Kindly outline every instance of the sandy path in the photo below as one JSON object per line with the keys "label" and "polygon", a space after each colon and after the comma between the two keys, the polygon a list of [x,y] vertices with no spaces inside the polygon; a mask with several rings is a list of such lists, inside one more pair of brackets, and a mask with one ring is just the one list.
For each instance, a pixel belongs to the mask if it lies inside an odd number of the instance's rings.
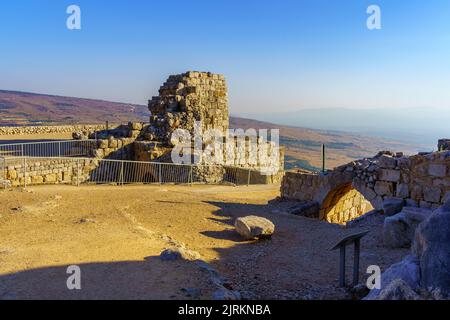
{"label": "sandy path", "polygon": [[[266,205],[279,194],[277,186],[230,187],[226,186],[170,186],[83,186],[78,188],[70,186],[44,186],[30,188],[29,192],[17,190],[0,192],[0,299],[31,298],[96,299],[155,299],[210,298],[216,288],[207,273],[191,261],[162,261],[158,256],[164,249],[176,246],[185,246],[229,279],[233,289],[238,289],[246,298],[349,298],[348,293],[337,288],[337,253],[327,251],[342,235],[369,227],[374,230],[362,243],[363,250],[361,266],[362,272],[370,264],[378,264],[383,268],[401,259],[406,250],[387,250],[381,247],[379,236],[380,220],[348,230],[314,220],[271,213],[276,205]],[[241,241],[232,226],[235,217],[250,214],[266,216],[276,224],[276,233],[272,240],[257,243]],[[66,267],[73,264],[80,265],[82,272],[82,291],[69,291],[66,286]],[[189,297],[183,288],[197,289]]]}

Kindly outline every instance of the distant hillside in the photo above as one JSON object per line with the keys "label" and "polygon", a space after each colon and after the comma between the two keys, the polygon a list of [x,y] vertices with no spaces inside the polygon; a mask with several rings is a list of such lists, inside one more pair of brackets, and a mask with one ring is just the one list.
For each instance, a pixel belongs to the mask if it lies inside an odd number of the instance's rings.
{"label": "distant hillside", "polygon": [[[146,106],[79,98],[57,96],[31,93],[0,90],[0,126],[18,125],[61,124],[93,124],[108,121],[112,123],[126,123],[130,121],[148,121],[149,112]],[[280,129],[280,144],[286,147],[286,169],[296,168],[315,169],[321,165],[321,143],[327,144],[327,163],[330,168],[359,158],[373,156],[380,150],[388,150],[401,151],[410,154],[425,150],[430,152],[424,146],[408,144],[380,138],[365,137],[343,132],[318,130],[278,125],[271,123],[236,117],[230,117],[230,128]]]}
{"label": "distant hillside", "polygon": [[233,128],[240,128],[245,129],[249,128],[262,129],[280,129],[280,144],[286,147],[286,168],[290,169],[298,167],[306,169],[314,169],[321,166],[321,145],[325,144],[327,148],[327,167],[331,168],[341,164],[347,163],[353,160],[373,156],[381,150],[401,151],[407,154],[414,154],[420,151],[431,151],[427,145],[415,145],[397,141],[381,138],[368,137],[346,132],[320,130],[280,125],[244,118],[232,117],[229,124]]}
{"label": "distant hillside", "polygon": [[0,90],[0,126],[12,125],[57,124],[92,123],[103,123],[106,121],[117,123],[132,121],[147,121],[149,114],[147,106],[120,103],[97,100],[57,96],[31,93]]}

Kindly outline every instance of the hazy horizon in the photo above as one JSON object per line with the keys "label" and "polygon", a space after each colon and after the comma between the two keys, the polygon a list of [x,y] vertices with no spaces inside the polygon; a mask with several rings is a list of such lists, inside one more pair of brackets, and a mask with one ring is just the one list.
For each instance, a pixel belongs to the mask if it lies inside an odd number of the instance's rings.
{"label": "hazy horizon", "polygon": [[[444,108],[404,108],[393,110],[389,108],[373,109],[343,108],[299,108],[295,112],[257,113],[241,113],[231,112],[230,116],[245,118],[282,125],[320,130],[343,132],[390,139],[405,142],[413,142],[423,145],[428,145],[430,149],[434,148],[438,139],[450,137],[450,128],[443,119],[442,115],[448,111]],[[0,87],[0,92],[9,92],[47,96],[60,96],[43,92],[30,92],[19,90],[6,90]],[[93,99],[95,100],[124,104],[128,103],[121,101],[113,101],[105,99]],[[79,96],[62,96],[63,97],[82,99],[92,99]],[[135,104],[145,108],[145,104]],[[429,126],[430,122],[436,125]]]}

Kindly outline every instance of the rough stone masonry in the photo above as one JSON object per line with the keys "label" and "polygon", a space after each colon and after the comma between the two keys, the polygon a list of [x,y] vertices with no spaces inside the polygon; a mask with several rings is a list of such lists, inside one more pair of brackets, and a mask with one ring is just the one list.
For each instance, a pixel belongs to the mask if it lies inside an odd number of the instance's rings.
{"label": "rough stone masonry", "polygon": [[[185,129],[194,137],[195,122],[201,122],[201,132],[212,129],[218,131],[224,136],[228,133],[229,123],[227,84],[223,75],[206,72],[190,71],[179,75],[171,75],[159,90],[159,95],[152,98],[149,102],[149,109],[151,113],[148,123],[131,123],[100,131],[96,128],[91,128],[87,126],[78,128],[73,134],[73,138],[77,140],[88,139],[98,139],[97,143],[90,153],[93,158],[104,159],[146,161],[169,163],[173,161],[171,155],[174,146],[171,140],[172,133],[178,129]],[[207,182],[221,182],[225,175],[233,176],[238,184],[246,183],[250,179],[252,183],[279,183],[284,173],[284,156],[282,148],[278,159],[274,160],[269,155],[275,151],[273,143],[257,137],[256,142],[258,147],[265,146],[266,154],[252,154],[249,150],[249,139],[242,145],[237,139],[232,142],[233,161],[217,165],[207,157],[203,158],[199,166],[194,167],[195,180]],[[39,172],[60,169],[55,167],[26,172],[29,177],[26,182],[30,184],[53,183],[53,176],[47,177],[47,173]],[[15,185],[21,184],[19,173],[15,176],[14,171],[20,172],[20,163],[17,169],[10,167],[11,173],[10,177]],[[268,166],[280,168],[277,172],[270,174],[261,174],[261,169]],[[68,173],[56,179],[58,183],[69,182]],[[228,154],[230,145],[224,144],[222,154]],[[204,140],[202,148],[209,142]],[[63,170],[72,173],[74,169]]]}
{"label": "rough stone masonry", "polygon": [[[190,133],[191,137],[195,136],[195,122],[201,123],[200,131],[214,130],[228,139],[229,144],[224,144],[222,152],[224,156],[232,153],[232,161],[226,158],[226,166],[254,170],[251,181],[262,183],[273,183],[280,182],[284,172],[284,151],[281,147],[278,159],[273,159],[270,155],[276,151],[273,143],[257,137],[254,142],[247,140],[243,143],[236,138],[229,139],[228,133],[229,125],[228,98],[226,81],[223,75],[206,72],[190,71],[179,75],[171,75],[159,90],[159,95],[152,98],[149,102],[149,109],[151,113],[149,123],[131,123],[127,126],[121,126],[113,130],[77,134],[73,137],[100,138],[99,148],[92,153],[97,157],[102,158],[124,159],[142,161],[172,162],[171,153],[174,146],[171,140],[172,135],[176,129],[183,129]],[[215,168],[210,167],[196,168],[197,174],[203,176],[204,181],[220,181],[220,176],[224,175],[224,169],[219,166]],[[268,167],[275,167],[280,169],[272,174],[258,175],[256,171],[260,171]],[[265,152],[260,153],[250,152],[250,143],[255,143],[258,148],[264,147]],[[200,164],[205,165],[215,164],[212,159],[202,158]],[[247,180],[247,172],[242,172],[242,180]],[[206,141],[203,135],[203,147],[213,141]],[[237,172],[233,175],[241,176],[241,172]],[[126,144],[126,149],[119,147]]]}
{"label": "rough stone masonry", "polygon": [[[405,156],[401,153],[381,152],[375,157],[358,160],[334,169],[326,174],[304,173],[286,173],[281,188],[282,197],[286,199],[305,201],[313,201],[318,204],[317,217],[334,223],[344,223],[365,213],[372,208],[382,210],[390,215],[400,211],[403,206],[427,209],[436,209],[450,199],[450,151],[445,150],[438,152],[418,154],[413,156]],[[361,195],[350,200],[350,195],[356,191]],[[364,206],[365,210],[361,210]]]}
{"label": "rough stone masonry", "polygon": [[172,133],[178,128],[187,130],[194,136],[194,125],[195,121],[201,121],[202,125],[202,132],[211,129],[218,130],[225,135],[229,125],[227,86],[223,75],[201,72],[187,72],[180,75],[171,75],[159,90],[159,96],[153,97],[149,102],[149,109],[151,113],[150,122],[146,138],[151,141],[155,140],[169,143]]}

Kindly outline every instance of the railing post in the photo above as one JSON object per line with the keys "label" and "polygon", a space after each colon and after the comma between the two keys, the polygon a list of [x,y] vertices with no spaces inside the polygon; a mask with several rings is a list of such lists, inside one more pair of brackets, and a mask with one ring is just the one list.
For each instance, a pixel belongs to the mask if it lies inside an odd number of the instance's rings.
{"label": "railing post", "polygon": [[190,167],[189,178],[188,177],[189,181],[189,183],[192,187],[193,181],[193,166],[191,163]]}
{"label": "railing post", "polygon": [[77,159],[77,187],[81,186],[80,185],[80,159]]}
{"label": "railing post", "polygon": [[321,151],[322,157],[322,173],[326,173],[326,148],[325,144],[322,144],[322,153]]}
{"label": "railing post", "polygon": [[125,162],[121,161],[121,166],[120,181],[122,187],[124,184],[124,163]]}
{"label": "railing post", "polygon": [[26,165],[27,167],[27,162],[25,157],[23,157],[24,174],[24,188],[28,187],[27,186],[27,170]]}
{"label": "railing post", "polygon": [[58,145],[58,157],[61,157],[61,143],[59,140]]}
{"label": "railing post", "polygon": [[159,183],[161,186],[162,182],[162,165],[163,164],[159,163]]}
{"label": "railing post", "polygon": [[249,168],[248,170],[247,185],[248,187],[250,184],[251,176],[251,172]]}
{"label": "railing post", "polygon": [[21,144],[21,156],[24,157],[24,144]]}

